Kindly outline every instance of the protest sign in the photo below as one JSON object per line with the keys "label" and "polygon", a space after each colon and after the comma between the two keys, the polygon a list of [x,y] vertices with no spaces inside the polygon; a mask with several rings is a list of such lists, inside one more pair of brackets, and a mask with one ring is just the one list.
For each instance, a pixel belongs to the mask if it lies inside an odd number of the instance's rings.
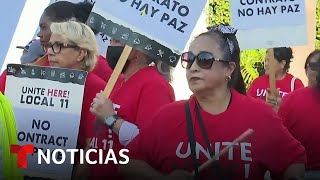
{"label": "protest sign", "polygon": [[305,0],[232,0],[230,5],[231,7],[231,23],[234,28],[238,29],[237,37],[242,50],[263,48],[282,47],[303,45],[307,44],[306,10],[305,5]]}
{"label": "protest sign", "polygon": [[[13,106],[17,127],[17,136],[19,145],[32,144],[35,146],[34,155],[28,157],[28,167],[23,173],[27,176],[39,177],[57,179],[70,179],[73,165],[68,163],[60,164],[38,165],[38,157],[37,150],[41,149],[45,152],[47,148],[51,150],[58,149],[74,149],[76,148],[80,119],[84,89],[84,84],[88,73],[84,71],[44,67],[8,64],[8,70],[6,88],[6,95],[11,102]],[[65,162],[70,162],[71,157],[67,156]],[[57,159],[61,158],[60,154],[56,154]]]}
{"label": "protest sign", "polygon": [[87,23],[92,27],[109,36],[121,41],[123,43],[134,48],[142,51],[153,58],[161,60],[174,67],[177,65],[180,53],[182,52],[185,47],[205,5],[207,0],[188,1],[180,0],[159,0],[155,1],[141,0],[110,0],[106,1],[102,0],[96,0],[95,4]]}

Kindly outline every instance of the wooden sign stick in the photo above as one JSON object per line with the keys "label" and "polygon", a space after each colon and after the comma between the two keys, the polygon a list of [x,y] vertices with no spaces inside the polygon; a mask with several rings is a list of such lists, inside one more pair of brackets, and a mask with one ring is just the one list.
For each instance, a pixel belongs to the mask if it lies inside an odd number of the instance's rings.
{"label": "wooden sign stick", "polygon": [[[235,145],[235,144],[240,142],[244,140],[250,136],[254,133],[254,130],[250,129],[249,129],[246,131],[233,141],[232,144],[223,148],[218,155],[214,156],[209,160],[204,163],[199,167],[198,172],[200,172],[207,168],[220,157],[227,153],[229,149]],[[193,177],[195,175],[195,171],[193,171],[192,173]]]}
{"label": "wooden sign stick", "polygon": [[45,65],[48,60],[48,55],[46,54],[33,63],[33,65],[40,66],[44,66],[44,63]]}
{"label": "wooden sign stick", "polygon": [[271,92],[270,95],[274,96],[272,97],[277,97],[278,95],[276,87],[276,72],[275,68],[276,64],[276,60],[274,56],[274,52],[273,48],[272,48],[268,50],[269,58],[269,76],[270,92]]}
{"label": "wooden sign stick", "polygon": [[103,92],[106,97],[109,97],[111,93],[112,89],[113,89],[115,84],[118,79],[119,75],[120,75],[123,68],[133,48],[127,45],[124,48],[124,49],[114,70],[113,71],[111,76],[108,82],[106,88],[105,86],[104,92]]}

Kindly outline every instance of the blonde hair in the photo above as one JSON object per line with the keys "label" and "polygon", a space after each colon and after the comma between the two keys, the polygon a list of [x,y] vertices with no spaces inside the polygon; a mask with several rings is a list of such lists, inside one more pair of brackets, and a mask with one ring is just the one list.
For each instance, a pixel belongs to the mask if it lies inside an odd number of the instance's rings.
{"label": "blonde hair", "polygon": [[90,71],[94,68],[97,61],[97,56],[99,55],[98,50],[98,46],[95,35],[89,26],[88,26],[83,23],[77,22],[73,20],[68,20],[70,21],[56,23],[52,23],[50,28],[52,32],[53,33],[58,34],[63,36],[70,42],[78,46],[83,49],[87,50],[87,54],[83,60],[81,67],[83,70]]}

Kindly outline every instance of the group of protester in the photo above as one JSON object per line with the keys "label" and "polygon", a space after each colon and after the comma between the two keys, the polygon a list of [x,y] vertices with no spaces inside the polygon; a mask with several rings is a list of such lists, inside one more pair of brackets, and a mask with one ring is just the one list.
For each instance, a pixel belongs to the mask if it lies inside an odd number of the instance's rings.
{"label": "group of protester", "polygon": [[[272,179],[303,179],[305,171],[320,171],[320,149],[317,143],[320,138],[317,130],[320,125],[318,119],[320,104],[320,51],[316,50],[307,57],[305,68],[309,81],[307,87],[297,78],[288,73],[292,56],[292,48],[274,48],[272,58],[268,52],[265,63],[266,74],[256,79],[247,91],[240,71],[240,49],[236,36],[236,30],[228,26],[221,25],[212,27],[207,31],[194,38],[187,52],[181,54],[181,66],[186,69],[186,76],[189,87],[193,94],[188,100],[176,101],[173,89],[170,84],[171,78],[171,67],[138,50],[133,49],[109,98],[102,93],[125,46],[119,40],[112,39],[105,58],[99,54],[95,31],[85,24],[93,4],[84,2],[75,4],[70,2],[60,1],[48,6],[44,11],[39,22],[40,30],[38,34],[40,40],[36,40],[26,47],[22,47],[26,54],[31,53],[34,45],[38,47],[39,56],[21,62],[39,65],[82,70],[89,71],[85,86],[78,138],[78,149],[102,149],[106,152],[110,147],[116,152],[125,147],[129,150],[130,163],[126,165],[119,165],[111,163],[102,165],[76,164],[73,169],[73,179],[80,179],[169,179],[263,179],[266,171],[270,171]],[[276,85],[280,95],[275,97],[268,95],[269,81],[269,63],[272,59],[276,60]],[[226,154],[222,155],[210,166],[201,172],[199,166],[220,153],[223,148],[232,145]],[[233,140],[250,128],[255,132],[243,141],[232,144]],[[0,76],[0,91],[5,94],[6,71]],[[98,160],[99,157],[92,153],[91,160]]]}

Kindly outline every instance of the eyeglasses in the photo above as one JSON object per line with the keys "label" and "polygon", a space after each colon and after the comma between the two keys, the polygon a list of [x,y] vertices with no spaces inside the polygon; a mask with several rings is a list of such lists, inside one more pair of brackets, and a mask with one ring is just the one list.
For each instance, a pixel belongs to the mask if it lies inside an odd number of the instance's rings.
{"label": "eyeglasses", "polygon": [[309,66],[310,70],[315,71],[319,71],[320,69],[320,62],[309,62],[307,65],[308,68]]}
{"label": "eyeglasses", "polygon": [[197,55],[195,55],[191,52],[186,52],[181,55],[181,63],[182,67],[186,69],[190,69],[192,65],[195,60],[197,61],[197,64],[200,68],[205,69],[210,69],[212,66],[214,61],[219,61],[227,63],[229,63],[229,61],[219,59],[215,58],[214,57],[212,53],[208,52],[201,52]]}
{"label": "eyeglasses", "polygon": [[55,43],[51,44],[53,43],[48,43],[44,45],[44,49],[47,54],[47,52],[50,47],[55,54],[56,54],[60,53],[62,48],[79,48],[79,46],[71,44],[56,42]]}

